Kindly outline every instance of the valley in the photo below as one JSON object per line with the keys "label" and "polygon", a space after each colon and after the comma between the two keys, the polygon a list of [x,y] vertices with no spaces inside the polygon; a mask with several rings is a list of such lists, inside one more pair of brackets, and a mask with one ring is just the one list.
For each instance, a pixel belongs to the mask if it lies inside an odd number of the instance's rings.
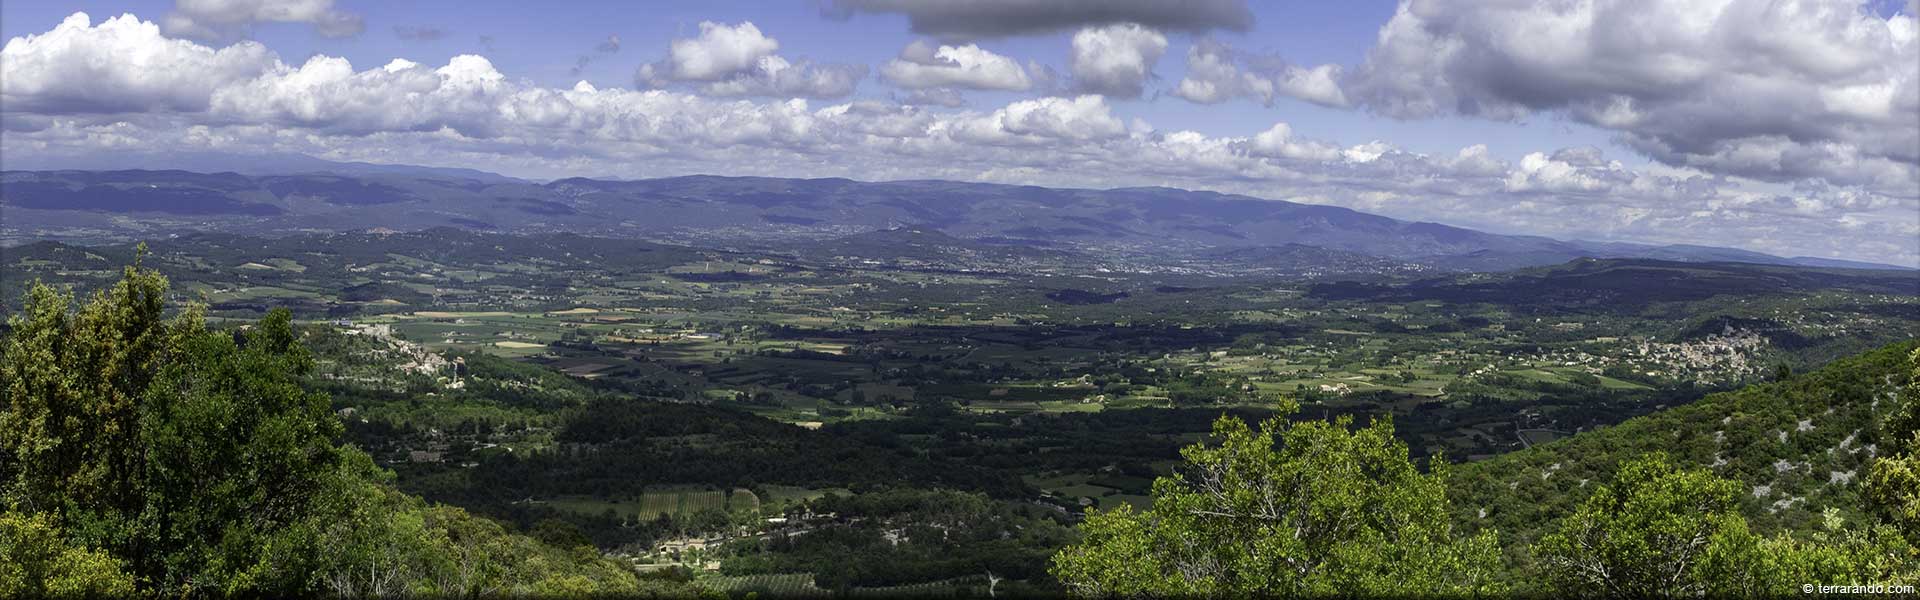
{"label": "valley", "polygon": [[[1912,272],[1595,258],[1515,271],[1455,274],[1410,267],[1216,273],[1206,269],[1126,268],[1064,252],[995,246],[913,228],[742,250],[564,235],[512,235],[436,229],[412,233],[313,234],[275,238],[204,234],[152,242],[142,262],[168,276],[180,301],[204,303],[210,322],[243,322],[271,308],[290,308],[318,362],[309,384],[329,395],[351,441],[397,475],[399,488],[547,535],[584,542],[646,574],[690,573],[697,584],[735,593],[981,594],[981,586],[1046,593],[1045,557],[1070,540],[1085,508],[1149,507],[1153,479],[1177,472],[1180,447],[1207,439],[1210,421],[1224,413],[1255,421],[1299,407],[1292,419],[1391,419],[1413,458],[1465,461],[1465,473],[1508,474],[1521,459],[1609,432],[1638,415],[1664,415],[1712,393],[1783,378],[1914,336],[1920,329],[1920,280]],[[7,297],[35,279],[86,290],[112,280],[136,252],[132,246],[40,243],[5,249]],[[1824,504],[1804,491],[1784,491],[1771,513]],[[1534,521],[1505,509],[1490,513],[1513,532]],[[1481,508],[1512,500],[1480,498]]]}

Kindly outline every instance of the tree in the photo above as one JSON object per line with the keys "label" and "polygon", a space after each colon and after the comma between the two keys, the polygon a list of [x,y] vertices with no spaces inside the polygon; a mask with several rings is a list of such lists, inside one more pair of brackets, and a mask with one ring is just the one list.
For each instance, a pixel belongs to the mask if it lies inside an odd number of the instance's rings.
{"label": "tree", "polygon": [[1849,584],[1912,584],[1920,575],[1912,548],[1891,528],[1883,524],[1848,530],[1837,508],[1829,507],[1823,514],[1821,529],[1802,540],[1783,533],[1767,539],[1749,531],[1743,519],[1734,519],[1710,542],[1697,571],[1710,595],[1729,597],[1763,597],[1784,595],[1810,582]]}
{"label": "tree", "polygon": [[1916,350],[1909,356],[1913,366],[1911,379],[1902,391],[1900,403],[1885,417],[1880,445],[1885,448],[1884,454],[1875,460],[1864,491],[1869,505],[1882,520],[1897,528],[1910,544],[1920,546],[1920,350]]}
{"label": "tree", "polygon": [[37,284],[30,290],[24,313],[10,320],[13,332],[0,351],[0,479],[9,513],[49,516],[79,543],[125,558],[131,571],[146,584],[160,589],[191,589],[225,581],[230,589],[294,592],[310,589],[311,558],[287,554],[307,545],[294,539],[311,534],[317,500],[329,492],[319,485],[338,460],[335,443],[340,430],[324,396],[303,391],[298,380],[312,365],[284,310],[276,310],[243,334],[208,331],[195,307],[163,320],[168,281],[154,270],[142,268],[144,248],[116,285],[95,294],[74,312],[71,296]]}
{"label": "tree", "polygon": [[1693,596],[1708,590],[1698,567],[1710,544],[1723,530],[1744,529],[1744,521],[1735,512],[1738,489],[1736,482],[1720,479],[1705,471],[1682,471],[1673,466],[1663,453],[1654,453],[1623,464],[1611,484],[1603,485],[1541,541],[1535,551],[1542,557],[1550,583],[1565,594],[1619,597],[1666,597]]}
{"label": "tree", "polygon": [[1769,538],[1753,533],[1738,511],[1739,484],[1702,470],[1681,470],[1670,463],[1664,453],[1653,453],[1625,463],[1610,484],[1602,486],[1536,546],[1546,571],[1546,581],[1559,595],[1626,598],[1719,595],[1738,597],[1770,596],[1791,593],[1804,583],[1902,583],[1916,577],[1913,549],[1888,526],[1870,526],[1854,530],[1845,529],[1838,510],[1830,508],[1823,516],[1823,530],[1800,539],[1784,534]]}
{"label": "tree", "polygon": [[1156,479],[1151,508],[1137,512],[1124,505],[1108,511],[1091,510],[1083,528],[1084,540],[1054,556],[1052,573],[1075,593],[1093,596],[1182,596],[1419,595],[1497,592],[1489,578],[1501,560],[1492,531],[1468,539],[1452,531],[1444,488],[1446,463],[1435,459],[1433,474],[1419,474],[1386,418],[1354,430],[1349,418],[1292,424],[1282,418],[1269,419],[1256,431],[1237,418],[1221,417],[1212,428],[1220,445],[1193,445],[1181,451],[1187,467],[1180,475]]}
{"label": "tree", "polygon": [[75,546],[66,540],[48,515],[31,516],[9,513],[0,515],[0,597],[14,598],[37,597],[124,597],[134,594],[134,579],[122,569],[124,563],[103,552]]}
{"label": "tree", "polygon": [[626,593],[638,591],[631,571],[595,555],[552,548],[456,509],[427,506],[387,485],[391,477],[357,449],[337,444],[341,429],[324,395],[306,390],[303,382],[313,363],[287,310],[275,309],[259,322],[235,331],[209,331],[196,306],[164,319],[168,281],[155,271],[143,268],[144,246],[118,283],[93,295],[75,311],[72,296],[35,283],[0,346],[0,597],[31,596],[256,594],[293,597],[327,591],[342,595],[529,593],[537,589]]}

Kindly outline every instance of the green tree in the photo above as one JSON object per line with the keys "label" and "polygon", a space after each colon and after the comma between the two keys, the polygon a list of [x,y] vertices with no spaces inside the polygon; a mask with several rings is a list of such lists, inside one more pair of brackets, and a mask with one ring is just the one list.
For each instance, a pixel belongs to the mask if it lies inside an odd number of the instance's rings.
{"label": "green tree", "polygon": [[1075,593],[1093,596],[1270,596],[1353,594],[1419,595],[1497,592],[1489,579],[1501,561],[1493,532],[1469,538],[1453,532],[1444,492],[1445,462],[1436,460],[1432,474],[1421,474],[1408,459],[1406,445],[1394,438],[1391,423],[1381,418],[1365,428],[1353,429],[1348,418],[1292,424],[1282,418],[1269,419],[1256,431],[1238,419],[1223,417],[1213,425],[1219,445],[1196,444],[1181,451],[1187,467],[1180,476],[1158,478],[1153,487],[1152,508],[1137,512],[1124,505],[1108,511],[1091,510],[1083,527],[1084,541],[1054,555],[1052,573]]}
{"label": "green tree", "polygon": [[1916,563],[1912,548],[1890,527],[1882,525],[1846,530],[1836,508],[1824,512],[1822,530],[1797,538],[1784,533],[1770,538],[1754,533],[1738,511],[1739,484],[1702,470],[1682,470],[1671,464],[1663,453],[1653,453],[1623,464],[1612,483],[1602,486],[1534,548],[1546,570],[1546,581],[1559,595],[1627,598],[1717,595],[1736,597],[1770,596],[1794,593],[1805,583],[1899,583],[1913,580]]}
{"label": "green tree", "polygon": [[1792,594],[1808,583],[1847,584],[1911,584],[1916,579],[1916,562],[1910,546],[1892,528],[1882,524],[1848,530],[1837,509],[1829,507],[1823,514],[1822,528],[1802,540],[1783,533],[1767,539],[1749,531],[1743,519],[1730,520],[1708,545],[1696,572],[1710,595],[1730,597],[1765,597]]}
{"label": "green tree", "polygon": [[140,434],[137,405],[155,374],[167,363],[166,345],[181,327],[170,327],[162,319],[166,280],[151,270],[140,269],[136,260],[116,285],[95,294],[77,313],[72,311],[73,296],[39,284],[31,287],[21,313],[9,318],[10,335],[0,350],[0,485],[6,506],[67,513],[69,524],[86,526],[97,543],[124,539],[121,530],[145,502],[139,483],[145,454],[136,437]]}
{"label": "green tree", "polygon": [[1739,484],[1718,478],[1703,470],[1683,471],[1674,467],[1663,453],[1653,453],[1623,464],[1611,484],[1602,485],[1534,549],[1542,559],[1550,584],[1565,594],[1619,597],[1665,597],[1692,596],[1709,590],[1699,567],[1715,536],[1733,527],[1744,531],[1744,522],[1735,511]]}
{"label": "green tree", "polygon": [[40,597],[74,598],[81,597],[124,597],[134,594],[134,579],[122,569],[122,562],[104,552],[74,546],[64,538],[48,515],[0,514],[0,597],[13,598]]}
{"label": "green tree", "polygon": [[541,589],[626,594],[640,591],[632,572],[585,549],[555,549],[454,508],[429,506],[390,487],[391,474],[378,469],[364,453],[336,442],[342,430],[325,397],[302,387],[313,362],[287,310],[273,310],[260,322],[236,331],[210,331],[196,306],[164,319],[167,280],[142,265],[144,247],[119,282],[74,309],[72,296],[35,283],[0,346],[0,597],[27,596],[261,594],[288,596],[330,592],[344,596],[529,594]]}
{"label": "green tree", "polygon": [[1912,374],[1900,397],[1900,403],[1885,418],[1880,439],[1883,455],[1876,459],[1866,483],[1865,494],[1869,504],[1881,519],[1898,529],[1910,544],[1920,546],[1920,349],[1910,355]]}

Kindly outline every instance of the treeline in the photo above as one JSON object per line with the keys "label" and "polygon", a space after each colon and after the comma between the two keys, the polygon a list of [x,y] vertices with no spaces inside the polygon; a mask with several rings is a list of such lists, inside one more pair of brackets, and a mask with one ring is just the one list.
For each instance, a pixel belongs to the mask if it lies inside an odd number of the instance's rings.
{"label": "treeline", "polygon": [[235,331],[210,329],[194,305],[168,316],[166,279],[135,261],[118,282],[75,307],[73,297],[40,284],[33,286],[0,347],[0,597],[269,595],[273,596],[548,595],[679,593],[676,585],[640,581],[623,565],[600,558],[591,547],[558,548],[509,532],[497,523],[398,493],[366,454],[338,442],[342,431],[326,397],[301,385],[314,362],[284,309]]}
{"label": "treeline", "polygon": [[1664,452],[1680,467],[1710,469],[1716,476],[1739,482],[1744,489],[1739,508],[1766,531],[1813,531],[1821,527],[1823,508],[1835,507],[1849,523],[1867,520],[1861,486],[1895,437],[1883,427],[1892,406],[1890,393],[1911,377],[1911,352],[1920,343],[1906,342],[1838,361],[1822,369],[1733,391],[1711,394],[1699,401],[1638,417],[1607,428],[1465,466],[1454,490],[1465,524],[1500,530],[1518,552],[1542,535],[1546,524],[1570,511],[1597,484],[1613,477],[1620,465],[1645,454]]}
{"label": "treeline", "polygon": [[[1416,595],[1427,596],[1536,595],[1562,597],[1761,597],[1802,593],[1804,584],[1911,586],[1920,582],[1920,388],[1920,351],[1909,341],[1789,381],[1759,386],[1518,455],[1513,464],[1554,460],[1539,471],[1451,467],[1438,459],[1422,474],[1386,419],[1356,429],[1349,420],[1291,422],[1277,417],[1255,428],[1236,418],[1222,417],[1213,428],[1216,441],[1187,447],[1178,474],[1155,481],[1151,508],[1091,511],[1082,529],[1084,540],[1055,555],[1051,572],[1076,594],[1107,597]],[[1686,426],[1722,427],[1709,441],[1762,432],[1727,448],[1764,448],[1767,436],[1792,447],[1787,431],[1763,429],[1784,420],[1796,423],[1795,433],[1812,431],[1802,414],[1831,418],[1847,438],[1802,443],[1800,453],[1844,453],[1866,428],[1874,430],[1871,455],[1858,464],[1860,483],[1823,499],[1817,524],[1756,525],[1753,500],[1767,491],[1727,477],[1752,475],[1720,453],[1707,467],[1686,466],[1689,458],[1717,450],[1690,438]],[[1520,492],[1520,479],[1569,480],[1583,473],[1573,462],[1606,460],[1606,473],[1561,486],[1550,500]],[[1509,510],[1525,506],[1522,518],[1488,519],[1490,510]],[[1473,505],[1504,492],[1514,504]],[[1604,450],[1606,457],[1570,456],[1573,449]],[[1779,458],[1775,476],[1791,470],[1792,461]],[[1897,398],[1883,393],[1890,384],[1904,387]]]}

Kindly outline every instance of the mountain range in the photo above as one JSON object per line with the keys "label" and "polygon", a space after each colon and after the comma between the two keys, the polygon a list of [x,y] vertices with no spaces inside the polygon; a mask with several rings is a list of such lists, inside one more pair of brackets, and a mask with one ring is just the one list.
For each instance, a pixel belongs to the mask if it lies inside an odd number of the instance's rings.
{"label": "mountain range", "polygon": [[506,233],[559,233],[658,240],[713,248],[806,244],[895,229],[936,232],[967,243],[1143,260],[1272,255],[1292,268],[1328,261],[1346,264],[1414,265],[1453,271],[1493,271],[1557,264],[1584,257],[1859,268],[1900,268],[1835,259],[1788,258],[1729,248],[1566,241],[1534,236],[1495,234],[1429,222],[1410,222],[1338,207],[1169,188],[1071,189],[944,181],[859,182],[854,180],[695,176],[629,181],[571,178],[542,183],[465,170],[311,161],[284,174],[205,173],[179,170],[57,171],[0,171],[0,207],[6,211],[0,241],[12,243],[46,239],[77,241],[124,240],[207,231],[258,235],[384,229],[405,231],[447,226]]}

